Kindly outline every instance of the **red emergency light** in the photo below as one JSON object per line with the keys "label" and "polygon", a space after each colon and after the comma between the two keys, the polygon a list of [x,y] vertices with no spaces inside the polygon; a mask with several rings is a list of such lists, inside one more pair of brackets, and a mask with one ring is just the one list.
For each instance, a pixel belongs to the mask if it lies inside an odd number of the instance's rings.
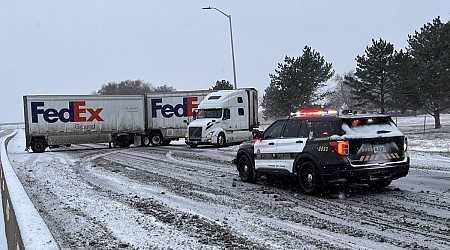
{"label": "red emergency light", "polygon": [[301,116],[318,116],[333,115],[337,114],[337,111],[335,110],[329,110],[323,109],[325,110],[317,109],[301,109],[294,113],[291,113],[292,116],[300,117]]}

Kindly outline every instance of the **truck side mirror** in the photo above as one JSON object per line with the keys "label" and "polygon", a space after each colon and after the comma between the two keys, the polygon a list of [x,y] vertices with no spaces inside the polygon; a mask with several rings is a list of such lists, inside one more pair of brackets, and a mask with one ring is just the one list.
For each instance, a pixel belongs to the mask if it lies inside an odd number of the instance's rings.
{"label": "truck side mirror", "polygon": [[198,111],[196,108],[195,111],[194,109],[192,113],[193,117],[193,120],[196,120],[198,116]]}

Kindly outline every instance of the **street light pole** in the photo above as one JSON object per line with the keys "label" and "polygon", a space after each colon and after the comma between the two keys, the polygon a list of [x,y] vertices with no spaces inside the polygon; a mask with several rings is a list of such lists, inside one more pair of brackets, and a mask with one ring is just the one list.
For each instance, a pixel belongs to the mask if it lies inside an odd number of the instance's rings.
{"label": "street light pole", "polygon": [[208,6],[210,7],[204,7],[201,9],[207,10],[211,9],[215,10],[219,12],[225,16],[229,19],[230,34],[231,44],[232,60],[233,68],[234,87],[236,89],[237,89],[236,74],[235,60],[234,47],[233,37],[232,26],[231,15],[229,15],[225,13],[219,9],[214,7]]}

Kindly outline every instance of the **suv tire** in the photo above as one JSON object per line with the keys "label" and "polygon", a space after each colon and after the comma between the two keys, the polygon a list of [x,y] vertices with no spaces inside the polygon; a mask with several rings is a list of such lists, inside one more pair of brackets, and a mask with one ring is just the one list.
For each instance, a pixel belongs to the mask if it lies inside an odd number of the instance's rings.
{"label": "suv tire", "polygon": [[245,182],[253,182],[254,178],[254,167],[252,162],[248,156],[244,154],[239,157],[238,160],[237,168],[239,173],[240,178]]}
{"label": "suv tire", "polygon": [[313,194],[317,193],[322,189],[322,185],[320,180],[320,176],[314,163],[310,161],[306,161],[301,164],[299,169],[298,172],[298,183],[301,190],[306,194]]}

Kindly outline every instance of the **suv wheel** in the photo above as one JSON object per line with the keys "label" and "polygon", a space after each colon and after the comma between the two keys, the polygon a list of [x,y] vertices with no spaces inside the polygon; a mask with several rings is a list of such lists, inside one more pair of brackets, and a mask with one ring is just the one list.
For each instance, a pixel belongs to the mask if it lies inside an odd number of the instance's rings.
{"label": "suv wheel", "polygon": [[240,178],[245,182],[251,182],[253,181],[254,173],[254,169],[253,164],[249,157],[246,155],[241,155],[238,160],[238,162],[237,166]]}
{"label": "suv wheel", "polygon": [[319,174],[314,163],[310,161],[305,161],[307,162],[302,163],[299,169],[298,176],[299,185],[302,191],[306,194],[312,194],[316,193],[320,190],[322,185],[321,186],[320,178]]}

